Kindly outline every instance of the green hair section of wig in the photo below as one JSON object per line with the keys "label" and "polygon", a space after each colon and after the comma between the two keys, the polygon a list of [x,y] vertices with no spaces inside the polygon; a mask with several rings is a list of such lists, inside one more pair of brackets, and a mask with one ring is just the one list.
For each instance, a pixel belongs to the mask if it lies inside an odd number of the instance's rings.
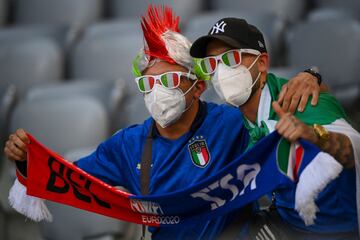
{"label": "green hair section of wig", "polygon": [[135,77],[140,77],[142,74],[139,68],[139,64],[141,56],[141,55],[142,54],[138,53],[135,58],[132,62],[132,71]]}
{"label": "green hair section of wig", "polygon": [[194,62],[194,72],[198,79],[203,80],[210,80],[210,75],[203,73],[203,72],[200,67],[200,65],[199,67],[200,61],[202,59],[197,58],[193,58]]}

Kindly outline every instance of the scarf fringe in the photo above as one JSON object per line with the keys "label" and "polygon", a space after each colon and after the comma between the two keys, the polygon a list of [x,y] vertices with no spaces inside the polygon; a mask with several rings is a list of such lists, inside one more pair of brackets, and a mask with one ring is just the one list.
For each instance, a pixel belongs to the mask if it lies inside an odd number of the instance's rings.
{"label": "scarf fringe", "polygon": [[304,221],[305,225],[308,226],[314,224],[316,217],[316,212],[320,210],[317,208],[315,201],[319,193],[324,190],[328,183],[337,178],[343,169],[342,165],[336,161],[333,157],[326,153],[320,152],[312,161],[303,171],[300,176],[299,181],[297,185],[295,197],[295,208],[298,212],[300,216]]}
{"label": "scarf fringe", "polygon": [[34,221],[39,222],[43,220],[50,222],[52,222],[53,218],[45,203],[45,200],[35,197],[27,195],[26,191],[26,187],[23,185],[16,179],[11,189],[10,190],[8,199],[11,206],[18,212],[33,220]]}

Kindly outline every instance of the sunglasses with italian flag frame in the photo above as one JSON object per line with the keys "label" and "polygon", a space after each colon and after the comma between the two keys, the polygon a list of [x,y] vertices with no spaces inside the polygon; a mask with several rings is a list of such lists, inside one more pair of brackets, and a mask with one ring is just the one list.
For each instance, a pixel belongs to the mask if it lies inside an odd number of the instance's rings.
{"label": "sunglasses with italian flag frame", "polygon": [[201,70],[204,74],[212,74],[216,71],[217,67],[218,61],[220,61],[224,64],[229,67],[235,67],[241,64],[242,58],[242,53],[250,54],[254,55],[258,55],[262,54],[257,50],[253,49],[232,49],[216,56],[211,56],[198,60],[198,64]]}
{"label": "sunglasses with italian flag frame", "polygon": [[178,87],[180,84],[181,77],[185,77],[191,80],[196,80],[197,78],[194,74],[177,71],[172,71],[174,72],[166,72],[162,74],[158,75],[145,75],[135,78],[135,82],[136,82],[140,92],[145,93],[151,92],[154,87],[156,82],[158,81],[165,87],[169,89],[173,89]]}

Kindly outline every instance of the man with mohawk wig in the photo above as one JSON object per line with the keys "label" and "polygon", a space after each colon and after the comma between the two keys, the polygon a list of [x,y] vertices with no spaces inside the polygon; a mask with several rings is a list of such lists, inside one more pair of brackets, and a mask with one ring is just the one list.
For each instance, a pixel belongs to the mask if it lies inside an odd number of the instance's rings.
{"label": "man with mohawk wig", "polygon": [[[134,195],[159,195],[184,189],[197,183],[227,166],[233,159],[241,155],[245,150],[248,143],[248,133],[242,122],[242,115],[238,109],[223,105],[218,105],[201,101],[200,97],[206,88],[205,81],[206,77],[196,65],[189,52],[191,44],[184,36],[179,33],[179,17],[175,16],[170,8],[161,6],[157,7],[149,6],[146,15],[142,17],[141,24],[145,40],[144,47],[137,56],[133,63],[133,71],[136,76],[135,80],[140,92],[143,93],[145,104],[151,115],[143,124],[134,125],[119,131],[110,138],[99,145],[94,153],[75,162],[77,166],[92,175],[113,186],[123,186]],[[172,226],[149,228],[153,239],[214,239],[235,219],[240,220],[247,215],[243,211],[239,210],[208,221],[201,222],[185,227],[176,225]],[[26,146],[29,140],[24,130],[18,129],[10,138],[5,148],[6,155],[11,160],[17,161],[17,165],[25,163],[27,152]]]}

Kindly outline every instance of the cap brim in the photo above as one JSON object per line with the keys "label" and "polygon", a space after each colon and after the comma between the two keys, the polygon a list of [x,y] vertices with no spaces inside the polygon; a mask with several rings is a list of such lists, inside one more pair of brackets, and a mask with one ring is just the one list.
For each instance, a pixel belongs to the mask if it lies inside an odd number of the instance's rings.
{"label": "cap brim", "polygon": [[193,57],[198,58],[202,58],[206,57],[206,50],[208,45],[210,41],[215,40],[219,40],[235,48],[240,48],[249,47],[235,40],[230,37],[223,35],[207,35],[199,38],[193,43],[190,49],[190,55]]}

